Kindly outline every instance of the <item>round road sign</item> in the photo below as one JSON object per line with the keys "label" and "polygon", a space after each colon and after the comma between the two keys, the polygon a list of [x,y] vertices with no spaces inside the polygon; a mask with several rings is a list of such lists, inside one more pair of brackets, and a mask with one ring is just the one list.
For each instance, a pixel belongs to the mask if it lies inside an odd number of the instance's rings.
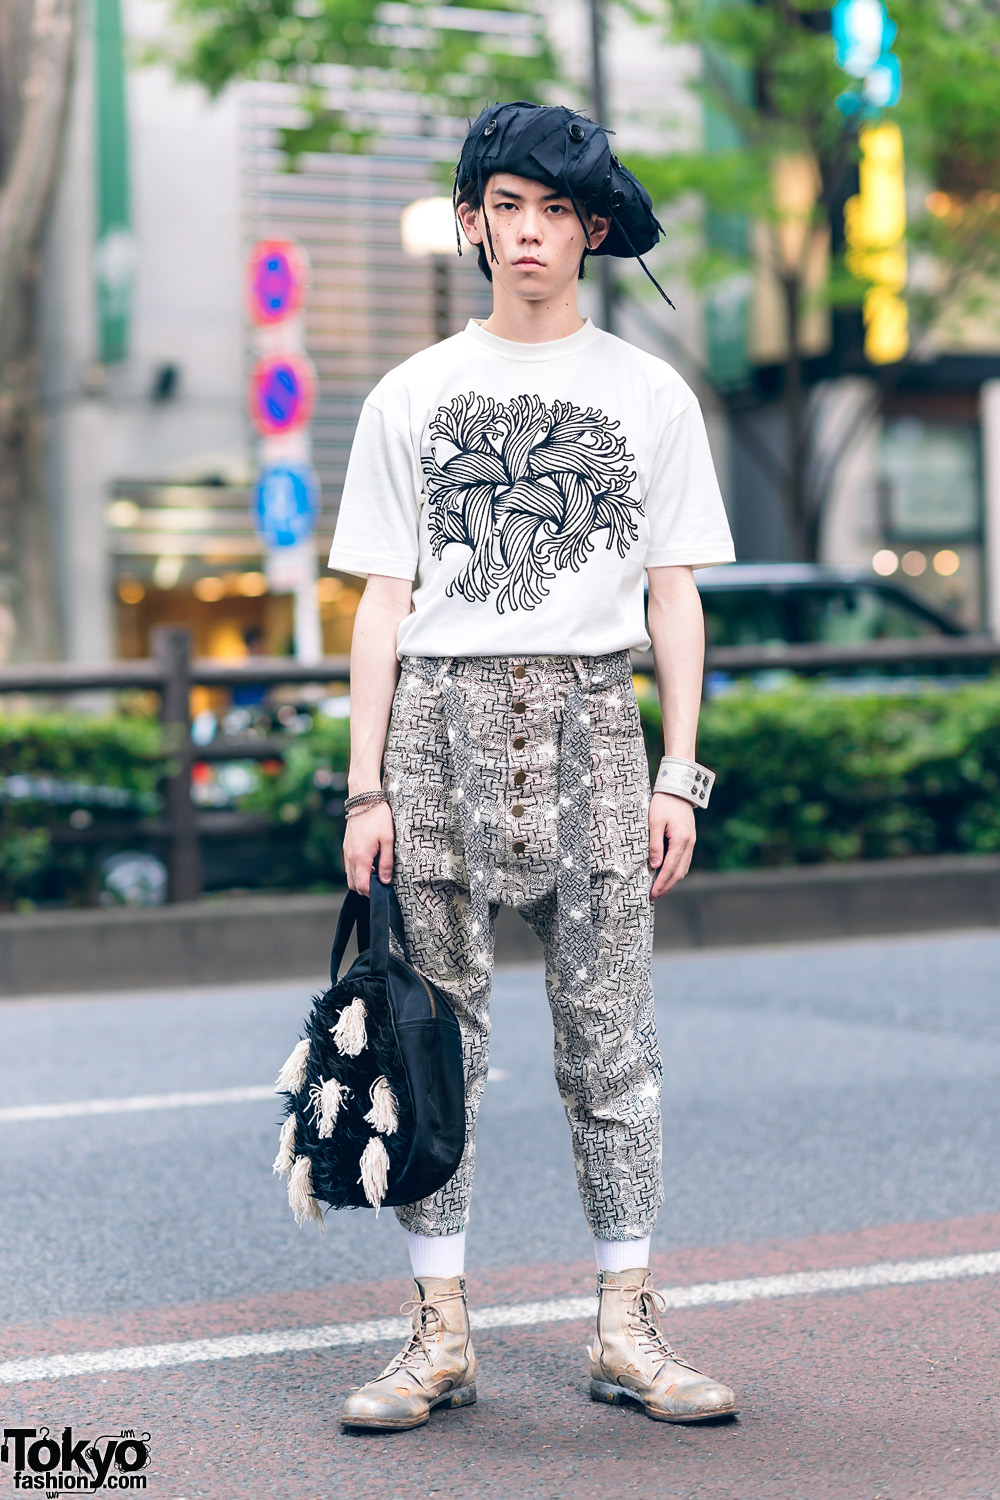
{"label": "round road sign", "polygon": [[258,532],[270,547],[289,547],[311,536],[315,526],[318,503],[318,485],[314,471],[310,467],[290,464],[277,464],[264,469],[259,475],[254,498],[254,513]]}
{"label": "round road sign", "polygon": [[302,249],[290,240],[265,240],[257,243],[251,252],[248,264],[247,295],[252,318],[256,324],[274,324],[295,313],[301,307],[307,281],[308,263]]}
{"label": "round road sign", "polygon": [[261,434],[268,436],[292,431],[306,424],[312,412],[315,390],[315,377],[311,363],[305,357],[292,353],[269,355],[259,360],[253,371],[250,384],[250,410],[255,425]]}

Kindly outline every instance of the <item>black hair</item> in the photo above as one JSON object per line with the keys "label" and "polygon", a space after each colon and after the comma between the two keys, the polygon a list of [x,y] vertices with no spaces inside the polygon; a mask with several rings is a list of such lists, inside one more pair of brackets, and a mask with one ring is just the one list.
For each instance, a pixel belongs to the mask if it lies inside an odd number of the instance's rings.
{"label": "black hair", "polygon": [[[474,210],[485,210],[482,194],[477,183],[470,183],[456,199],[456,206],[466,204]],[[482,274],[492,285],[493,275],[485,243],[481,241],[477,248],[477,263]],[[578,272],[579,281],[585,279],[587,258],[591,252],[586,247],[582,254]],[[584,213],[591,216],[585,205]],[[489,245],[492,251],[492,239]]]}

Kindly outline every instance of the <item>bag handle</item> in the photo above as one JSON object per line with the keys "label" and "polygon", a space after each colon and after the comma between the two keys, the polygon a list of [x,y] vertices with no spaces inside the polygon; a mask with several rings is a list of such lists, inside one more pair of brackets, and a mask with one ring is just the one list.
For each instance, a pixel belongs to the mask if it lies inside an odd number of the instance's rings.
{"label": "bag handle", "polygon": [[373,865],[370,883],[370,897],[366,898],[354,890],[348,890],[341,908],[331,956],[331,983],[335,985],[351,934],[356,925],[359,953],[370,949],[370,967],[373,974],[383,976],[387,973],[389,952],[389,930],[395,936],[407,962],[409,957],[402,914],[392,882],[382,883]]}

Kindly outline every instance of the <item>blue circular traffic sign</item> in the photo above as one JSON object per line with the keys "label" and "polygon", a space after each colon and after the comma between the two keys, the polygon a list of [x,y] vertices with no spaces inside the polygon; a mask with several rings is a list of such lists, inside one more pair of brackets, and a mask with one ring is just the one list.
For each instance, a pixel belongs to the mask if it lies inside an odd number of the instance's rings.
{"label": "blue circular traffic sign", "polygon": [[313,470],[305,465],[279,464],[264,469],[259,476],[254,499],[254,511],[257,528],[263,540],[271,547],[288,547],[308,538],[314,531],[318,506],[318,484]]}

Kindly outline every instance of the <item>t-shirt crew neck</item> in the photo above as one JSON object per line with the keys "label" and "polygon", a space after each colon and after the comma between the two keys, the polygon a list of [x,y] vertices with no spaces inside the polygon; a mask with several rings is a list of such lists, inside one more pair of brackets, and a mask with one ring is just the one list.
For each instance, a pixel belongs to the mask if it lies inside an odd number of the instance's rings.
{"label": "t-shirt crew neck", "polygon": [[600,336],[600,331],[588,317],[577,331],[560,339],[536,343],[527,343],[504,338],[486,330],[483,324],[473,319],[468,321],[463,333],[482,349],[502,358],[525,362],[545,361],[573,356],[581,352]]}
{"label": "t-shirt crew neck", "polygon": [[733,545],[698,401],[670,365],[604,332],[589,321],[568,337],[533,345],[502,339],[472,320],[461,332],[413,356],[380,380],[363,407],[353,444],[329,563],[340,572],[413,580],[412,611],[398,626],[398,656],[592,655],[649,645],[644,616],[644,568],[674,565],[698,567],[733,561]]}

